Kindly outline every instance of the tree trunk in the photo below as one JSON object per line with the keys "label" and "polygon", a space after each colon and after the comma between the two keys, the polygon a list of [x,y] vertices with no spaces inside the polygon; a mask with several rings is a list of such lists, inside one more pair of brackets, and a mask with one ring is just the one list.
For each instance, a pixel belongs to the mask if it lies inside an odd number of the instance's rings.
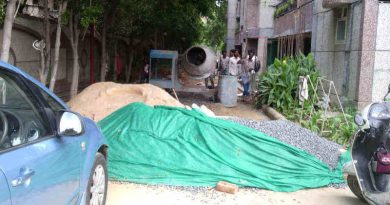
{"label": "tree trunk", "polygon": [[50,31],[49,12],[49,5],[48,0],[44,0],[43,2],[44,11],[43,9],[44,14],[43,31],[45,46],[45,48],[41,48],[40,50],[41,58],[41,68],[39,71],[39,80],[40,80],[42,84],[46,85],[46,77],[47,71],[46,73],[47,67],[45,66],[49,64],[47,63],[46,58],[46,53],[47,49],[50,49],[50,44],[47,43],[50,41]]}
{"label": "tree trunk", "polygon": [[70,13],[69,25],[70,35],[70,39],[72,47],[73,63],[73,70],[71,88],[70,93],[70,97],[73,98],[78,93],[79,73],[79,63],[78,46],[79,40],[80,30],[78,26],[79,17],[71,12]]}
{"label": "tree trunk", "polygon": [[7,4],[6,11],[3,28],[3,35],[1,51],[0,59],[3,61],[8,62],[9,58],[9,53],[11,42],[12,33],[12,29],[15,17],[15,14],[16,4],[18,0],[9,0]]}
{"label": "tree trunk", "polygon": [[126,72],[126,83],[129,83],[131,75],[132,67],[134,56],[134,50],[131,43],[130,42],[129,55],[128,66]]}
{"label": "tree trunk", "polygon": [[157,29],[154,33],[154,39],[153,43],[154,49],[158,49],[158,32]]}
{"label": "tree trunk", "polygon": [[50,87],[49,87],[51,91],[54,91],[55,84],[57,75],[59,58],[59,54],[61,41],[61,33],[62,19],[62,15],[66,9],[67,5],[67,1],[63,1],[63,2],[59,4],[59,12],[57,24],[56,37],[54,55],[54,60],[53,69],[51,74]]}
{"label": "tree trunk", "polygon": [[72,98],[77,95],[78,91],[79,75],[79,71],[78,54],[78,45],[75,45],[79,43],[76,43],[76,44],[72,46],[73,58],[73,70],[72,79],[70,95],[71,97]]}
{"label": "tree trunk", "polygon": [[106,47],[107,33],[107,14],[104,14],[104,19],[103,24],[102,35],[101,48],[102,46],[101,56],[101,60],[100,81],[103,82],[105,81],[107,69],[107,51]]}
{"label": "tree trunk", "polygon": [[44,36],[45,47],[41,52],[41,62],[40,81],[46,86],[48,74],[51,66],[51,35],[50,30],[49,11],[48,0],[44,0]]}
{"label": "tree trunk", "polygon": [[46,80],[44,76],[45,68],[45,56],[44,51],[42,48],[40,51],[40,65],[41,67],[39,72],[40,82],[45,85],[46,85]]}

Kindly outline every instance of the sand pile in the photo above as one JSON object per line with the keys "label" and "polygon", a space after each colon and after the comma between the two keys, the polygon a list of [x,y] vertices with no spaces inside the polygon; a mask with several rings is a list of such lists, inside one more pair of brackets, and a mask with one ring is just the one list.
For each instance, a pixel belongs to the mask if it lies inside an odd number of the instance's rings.
{"label": "sand pile", "polygon": [[148,84],[119,84],[111,82],[102,82],[100,83],[95,83],[88,87],[79,94],[70,100],[68,103],[72,110],[90,118],[97,122],[123,106],[135,102],[143,102],[149,106],[159,105],[176,106],[185,107],[161,88]]}

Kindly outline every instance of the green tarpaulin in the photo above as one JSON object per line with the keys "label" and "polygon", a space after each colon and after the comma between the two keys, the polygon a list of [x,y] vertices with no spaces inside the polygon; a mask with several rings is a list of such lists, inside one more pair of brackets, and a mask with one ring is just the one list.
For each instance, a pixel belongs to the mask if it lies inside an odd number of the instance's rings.
{"label": "green tarpaulin", "polygon": [[325,186],[331,183],[339,183],[343,182],[340,164],[336,170],[330,170],[328,166],[310,154],[257,131],[231,122],[206,116],[199,111],[173,107],[160,106],[152,107],[139,103],[133,103],[118,110],[98,123],[109,143],[109,164],[108,169],[110,178],[116,180],[152,184],[163,184],[187,186],[215,186],[218,181],[227,181],[242,186],[255,187],[284,192],[293,191],[305,188],[312,188]]}

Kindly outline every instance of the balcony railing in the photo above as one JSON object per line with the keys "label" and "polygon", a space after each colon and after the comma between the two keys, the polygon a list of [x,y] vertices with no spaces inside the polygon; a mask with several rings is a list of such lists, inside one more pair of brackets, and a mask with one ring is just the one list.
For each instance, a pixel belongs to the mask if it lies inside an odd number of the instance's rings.
{"label": "balcony railing", "polygon": [[324,8],[335,8],[344,6],[352,3],[356,1],[354,0],[323,0],[322,4]]}
{"label": "balcony railing", "polygon": [[284,0],[277,4],[276,7],[274,15],[275,18],[279,17],[296,9],[297,7],[297,0]]}

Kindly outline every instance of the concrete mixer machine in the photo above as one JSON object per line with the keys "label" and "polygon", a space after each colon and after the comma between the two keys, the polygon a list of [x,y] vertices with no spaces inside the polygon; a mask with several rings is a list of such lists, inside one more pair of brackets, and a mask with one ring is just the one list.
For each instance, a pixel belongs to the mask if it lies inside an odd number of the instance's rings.
{"label": "concrete mixer machine", "polygon": [[183,55],[179,55],[177,51],[161,50],[151,50],[150,54],[149,79],[149,83],[158,86],[162,88],[173,89],[177,91],[198,92],[207,92],[208,90],[204,87],[192,87],[187,85],[183,85],[179,80],[179,69],[183,69],[190,78],[200,80],[209,77],[212,72],[214,72],[216,65],[216,55],[213,50],[205,46],[201,46],[197,45],[189,48]]}

